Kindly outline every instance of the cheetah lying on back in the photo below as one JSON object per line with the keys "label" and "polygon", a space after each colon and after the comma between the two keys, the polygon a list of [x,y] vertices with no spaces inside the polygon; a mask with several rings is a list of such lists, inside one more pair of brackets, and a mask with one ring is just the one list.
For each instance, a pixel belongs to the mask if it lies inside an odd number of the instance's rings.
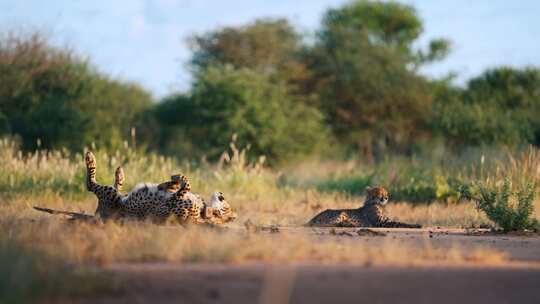
{"label": "cheetah lying on back", "polygon": [[421,225],[404,223],[392,221],[384,215],[384,206],[388,200],[388,193],[383,187],[367,188],[367,197],[363,206],[357,209],[328,209],[322,212],[317,215],[306,224],[309,226],[332,227],[382,227],[405,228],[421,228]]}
{"label": "cheetah lying on back", "polygon": [[149,184],[143,183],[136,186],[131,192],[126,195],[121,194],[125,176],[121,166],[116,170],[114,186],[99,185],[96,181],[96,162],[94,154],[88,151],[85,157],[87,172],[87,189],[98,197],[98,204],[95,214],[102,219],[121,219],[128,218],[140,220],[148,219],[158,223],[162,223],[170,219],[174,219],[180,223],[205,223],[220,224],[235,220],[235,215],[221,192],[215,192],[208,203],[199,196],[192,193],[188,178],[180,175],[172,176],[170,181],[159,184]]}

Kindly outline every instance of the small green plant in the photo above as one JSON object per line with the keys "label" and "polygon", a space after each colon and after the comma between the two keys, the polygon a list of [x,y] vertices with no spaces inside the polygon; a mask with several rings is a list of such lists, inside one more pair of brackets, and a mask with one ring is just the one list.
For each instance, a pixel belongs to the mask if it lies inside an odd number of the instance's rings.
{"label": "small green plant", "polygon": [[477,199],[477,208],[485,212],[489,219],[499,226],[504,232],[523,230],[538,230],[538,221],[533,218],[534,208],[533,204],[535,195],[535,184],[529,183],[519,187],[518,191],[513,192],[509,179],[506,179],[501,187],[493,186],[479,185],[478,189],[479,195]]}

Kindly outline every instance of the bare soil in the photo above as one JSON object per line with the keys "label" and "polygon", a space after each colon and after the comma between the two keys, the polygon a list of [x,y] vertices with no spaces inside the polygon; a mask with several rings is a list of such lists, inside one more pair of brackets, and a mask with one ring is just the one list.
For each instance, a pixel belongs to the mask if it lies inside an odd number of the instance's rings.
{"label": "bare soil", "polygon": [[454,265],[409,265],[401,266],[345,265],[322,265],[314,263],[283,265],[256,263],[233,265],[200,264],[186,265],[170,263],[137,263],[108,265],[106,269],[118,277],[119,289],[111,294],[97,295],[90,299],[66,299],[59,302],[72,303],[269,303],[441,303],[540,303],[540,235],[497,235],[481,231],[467,231],[460,229],[369,229],[378,233],[367,232],[358,234],[356,229],[339,228],[335,229],[279,228],[280,232],[306,233],[323,238],[352,238],[360,242],[368,242],[374,246],[389,238],[401,243],[438,248],[449,248],[457,244],[465,249],[482,248],[495,249],[508,253],[509,261],[495,266],[476,265],[472,263]]}

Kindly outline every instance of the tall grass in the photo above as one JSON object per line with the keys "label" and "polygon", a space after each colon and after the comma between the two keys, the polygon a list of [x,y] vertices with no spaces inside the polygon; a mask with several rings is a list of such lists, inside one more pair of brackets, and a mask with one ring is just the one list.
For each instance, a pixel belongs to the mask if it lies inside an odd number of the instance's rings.
{"label": "tall grass", "polygon": [[[389,204],[388,209],[390,214],[404,220],[409,218],[426,225],[463,227],[485,225],[490,221],[475,210],[474,203],[467,201],[467,192],[473,190],[474,182],[501,183],[504,178],[510,177],[517,182],[537,182],[540,176],[540,154],[534,147],[514,154],[509,152],[485,154],[477,152],[465,156],[431,159],[394,157],[372,165],[353,160],[348,162],[320,161],[302,163],[292,166],[274,169],[265,168],[263,158],[254,163],[247,161],[244,150],[237,147],[233,143],[216,164],[204,162],[196,166],[189,162],[153,154],[145,154],[132,149],[126,144],[123,149],[111,152],[96,150],[98,182],[112,185],[115,167],[122,165],[126,173],[126,190],[141,182],[160,182],[166,180],[173,174],[187,174],[191,179],[194,191],[204,196],[216,191],[222,191],[240,216],[239,223],[249,219],[258,224],[300,225],[305,223],[317,212],[326,208],[351,208],[360,206],[365,187],[369,185],[381,185],[387,187],[394,202],[430,202],[439,201],[446,204],[433,206],[402,204]],[[0,141],[0,172],[0,208],[16,212],[18,217],[36,217],[35,212],[29,208],[33,205],[46,205],[50,207],[93,213],[95,206],[95,197],[85,189],[85,171],[82,153],[71,153],[67,151],[39,151],[23,154],[14,142],[6,139]],[[459,201],[463,201],[458,209],[455,204]]]}
{"label": "tall grass", "polygon": [[478,182],[500,185],[505,178],[509,178],[517,184],[536,183],[540,177],[540,153],[537,148],[527,147],[526,149],[511,151],[505,148],[494,151],[485,149],[471,149],[459,155],[450,154],[436,155],[425,155],[421,157],[408,157],[394,156],[386,158],[373,165],[367,165],[361,161],[310,163],[311,168],[306,168],[306,164],[301,164],[287,169],[292,173],[281,178],[281,184],[294,187],[315,188],[322,192],[341,192],[353,195],[362,195],[366,187],[372,185],[384,185],[390,192],[390,201],[403,201],[416,204],[421,203],[444,202],[453,203],[468,200],[467,192]]}

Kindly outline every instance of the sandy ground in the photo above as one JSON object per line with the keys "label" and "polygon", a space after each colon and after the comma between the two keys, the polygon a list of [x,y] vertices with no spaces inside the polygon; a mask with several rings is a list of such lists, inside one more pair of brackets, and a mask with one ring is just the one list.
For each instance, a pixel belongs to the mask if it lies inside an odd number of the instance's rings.
{"label": "sandy ground", "polygon": [[386,234],[384,237],[356,237],[356,231],[359,229],[341,228],[335,228],[336,235],[331,234],[329,228],[310,229],[302,228],[281,228],[282,231],[287,231],[292,233],[308,233],[316,235],[320,237],[349,237],[360,242],[365,242],[376,245],[389,240],[405,245],[412,244],[417,247],[425,247],[442,248],[459,247],[472,249],[477,248],[493,249],[505,252],[508,256],[510,261],[527,261],[540,263],[540,235],[505,235],[489,233],[486,229],[467,230],[463,229],[427,228],[421,229],[401,229],[371,228],[368,230]]}
{"label": "sandy ground", "polygon": [[374,246],[388,238],[404,244],[412,242],[416,245],[444,248],[457,244],[466,248],[482,247],[496,249],[506,252],[510,258],[508,263],[495,266],[476,266],[472,264],[453,266],[430,265],[418,266],[320,265],[316,264],[286,265],[267,264],[213,265],[206,264],[186,265],[165,263],[109,265],[108,269],[119,276],[121,284],[118,292],[89,299],[69,299],[66,303],[274,303],[378,303],[540,303],[540,236],[471,235],[460,229],[374,229],[387,235],[383,237],[350,235],[356,230],[346,229],[336,229],[337,234],[330,233],[330,229],[280,228],[291,233],[307,233],[324,238],[337,238],[350,237],[360,242],[369,242]]}

